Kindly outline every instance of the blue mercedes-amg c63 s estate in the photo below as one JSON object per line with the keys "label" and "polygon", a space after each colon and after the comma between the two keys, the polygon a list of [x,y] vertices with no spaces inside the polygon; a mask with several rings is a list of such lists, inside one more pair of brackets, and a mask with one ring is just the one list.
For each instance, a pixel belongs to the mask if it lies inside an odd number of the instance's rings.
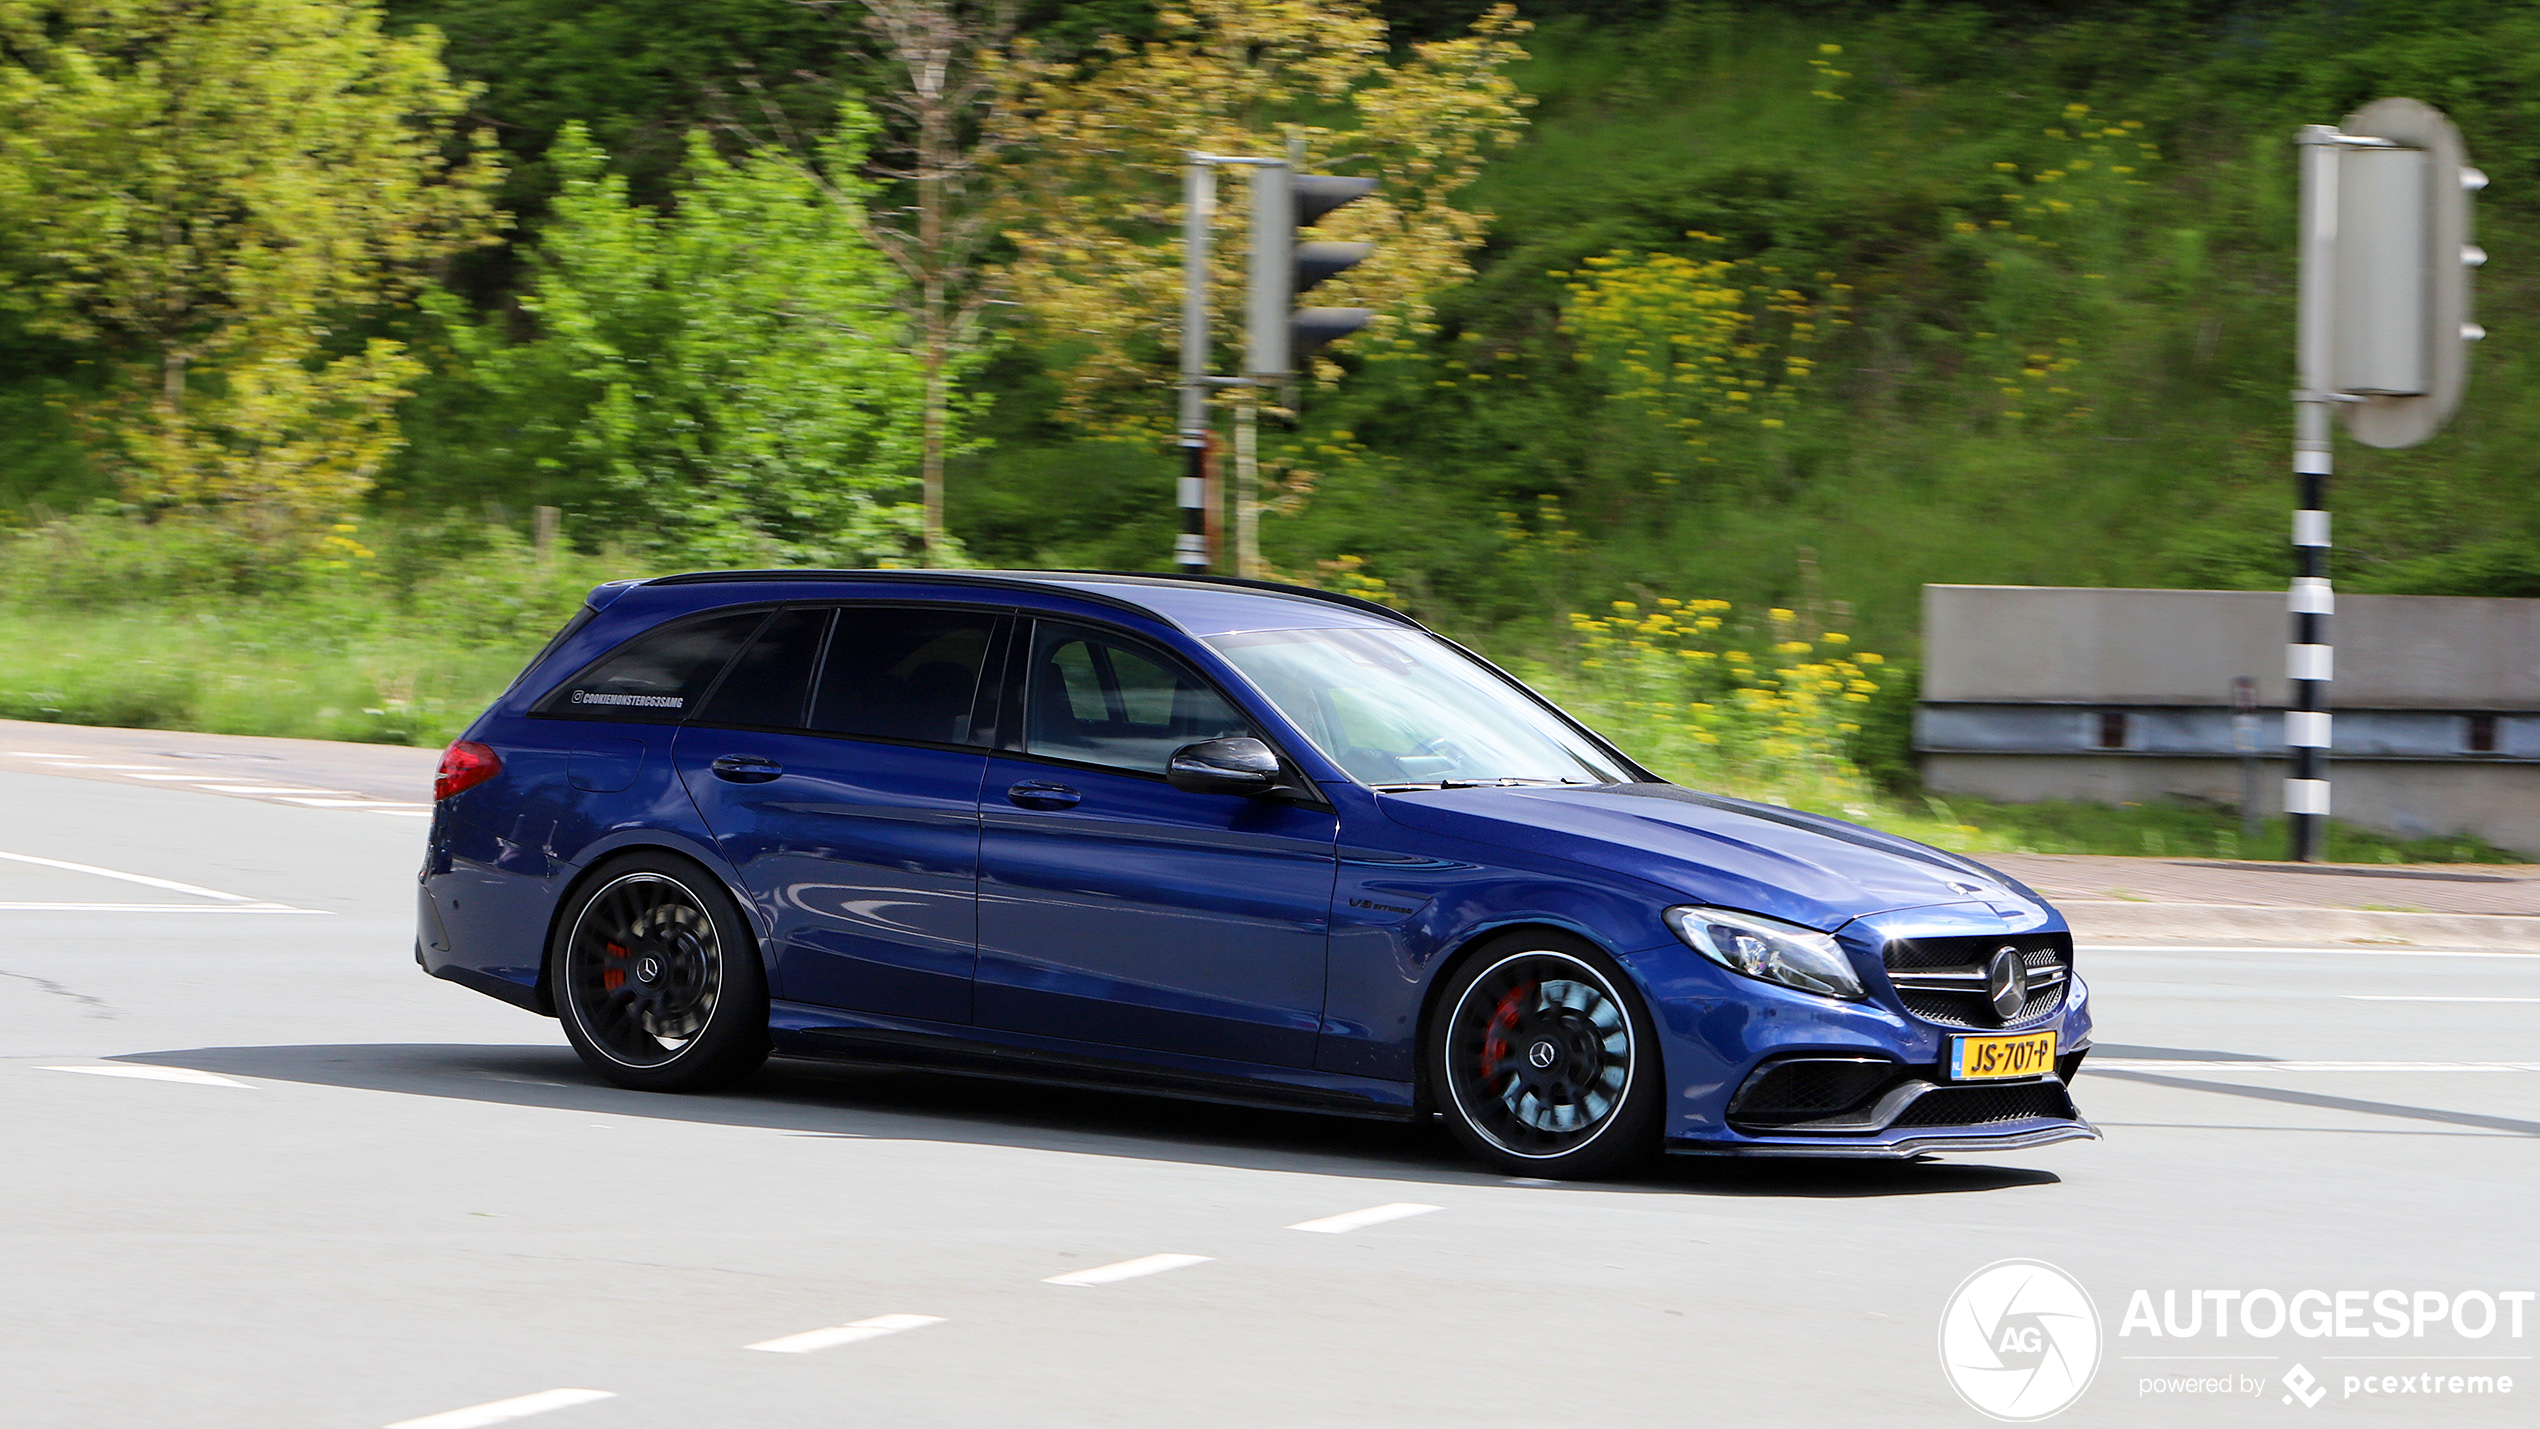
{"label": "blue mercedes-amg c63 s estate", "polygon": [[875,1061],[1399,1118],[1437,1115],[1484,1161],[1537,1176],[1602,1175],[1656,1150],[1887,1157],[2000,1150],[2094,1135],[2068,1094],[2092,1025],[2066,922],[2032,891],[1978,863],[1837,821],[1664,783],[1512,677],[1391,609],[1312,590],[1239,581],[1088,573],[789,571],[703,574],[606,584],[443,760],[421,890],[417,958],[429,973],[555,1017],[592,1071],[628,1088],[689,1092],[733,1083],[773,1053]]}

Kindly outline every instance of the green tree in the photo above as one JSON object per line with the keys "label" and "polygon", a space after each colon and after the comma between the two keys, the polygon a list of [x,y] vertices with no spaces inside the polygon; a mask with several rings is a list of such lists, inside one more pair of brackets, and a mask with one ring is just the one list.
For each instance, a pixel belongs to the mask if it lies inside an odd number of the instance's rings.
{"label": "green tree", "polygon": [[487,190],[499,177],[454,130],[469,97],[440,67],[438,34],[387,37],[371,4],[334,0],[0,0],[0,250],[1,298],[33,333],[86,345],[113,364],[121,381],[80,414],[99,456],[135,499],[219,508],[270,538],[293,539],[354,508],[399,440],[394,406],[420,368],[396,340],[359,333],[368,316],[412,298],[432,263],[492,232]]}
{"label": "green tree", "polygon": [[925,372],[900,338],[899,279],[831,193],[855,193],[870,116],[850,103],[814,174],[782,151],[721,158],[702,134],[692,136],[677,208],[667,216],[636,202],[579,125],[568,125],[551,154],[560,187],[520,305],[536,331],[527,341],[509,341],[502,318],[474,323],[447,294],[432,303],[448,324],[459,371],[478,407],[484,482],[575,508],[583,530],[615,534],[642,548],[700,562],[860,563],[906,557],[921,534],[921,507],[889,498],[910,492],[922,447]]}
{"label": "green tree", "polygon": [[[1486,149],[1514,145],[1526,101],[1503,71],[1524,54],[1514,41],[1526,28],[1506,3],[1484,11],[1461,38],[1415,44],[1398,60],[1388,52],[1385,24],[1363,0],[1190,0],[1159,10],[1152,40],[1108,39],[1080,62],[1051,62],[1027,48],[1017,66],[1018,97],[993,122],[1027,156],[1010,191],[1011,290],[1053,345],[1065,351],[1065,413],[1119,433],[1160,433],[1171,416],[1162,386],[1172,363],[1180,305],[1180,179],[1186,151],[1275,156],[1299,138],[1313,163],[1380,179],[1378,192],[1334,214],[1317,236],[1375,242],[1371,259],[1316,289],[1316,302],[1379,309],[1378,336],[1427,319],[1432,291],[1466,275],[1490,217],[1452,201],[1478,176]],[[1218,205],[1212,299],[1217,312],[1240,312],[1249,209],[1237,192]]]}

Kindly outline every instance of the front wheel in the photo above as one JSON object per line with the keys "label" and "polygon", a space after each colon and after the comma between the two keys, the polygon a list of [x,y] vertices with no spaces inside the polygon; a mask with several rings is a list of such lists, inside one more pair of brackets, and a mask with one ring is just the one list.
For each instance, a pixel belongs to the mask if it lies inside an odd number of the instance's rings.
{"label": "front wheel", "polygon": [[766,980],[753,942],[736,906],[717,879],[682,858],[641,853],[611,863],[589,882],[560,919],[550,953],[550,988],[568,1038],[587,1066],[611,1082],[633,1089],[680,1092],[714,1089],[745,1077],[763,1063],[770,1050]]}
{"label": "front wheel", "polygon": [[1427,1039],[1430,1084],[1434,1101],[1460,1142],[1482,1159],[1514,1174],[1567,1179],[1590,1178],[1620,1171],[1652,1154],[1664,1088],[1653,1025],[1617,964],[1582,940],[1544,933],[1499,940],[1473,956],[1454,973],[1436,1005]]}

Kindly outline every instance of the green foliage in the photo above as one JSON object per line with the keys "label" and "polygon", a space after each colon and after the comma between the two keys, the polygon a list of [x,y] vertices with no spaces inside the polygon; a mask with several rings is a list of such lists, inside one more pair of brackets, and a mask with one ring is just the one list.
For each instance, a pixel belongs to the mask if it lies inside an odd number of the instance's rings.
{"label": "green foliage", "polygon": [[[385,0],[400,28],[431,27],[448,36],[444,59],[454,74],[483,88],[476,108],[500,139],[507,167],[503,204],[526,219],[542,221],[561,183],[547,153],[569,124],[580,123],[626,175],[639,202],[667,204],[688,151],[688,135],[728,106],[756,118],[759,97],[805,130],[818,130],[833,113],[841,90],[836,75],[855,40],[853,9],[770,0]],[[489,286],[505,279],[500,270],[475,275]],[[757,97],[742,93],[745,81],[758,87]]]}
{"label": "green foliage", "polygon": [[[2510,594],[2539,588],[2540,513],[2525,452],[2540,421],[2519,315],[2540,310],[2507,276],[2540,258],[2519,235],[2536,192],[2501,175],[2540,169],[2540,113],[2508,103],[2499,78],[2540,62],[2535,7],[2363,5],[2228,13],[2171,7],[1864,7],[1836,12],[1685,4],[1645,26],[1546,24],[1516,76],[1540,101],[1525,145],[1486,168],[1472,199],[1497,215],[1474,281],[1438,296],[1439,333],[1360,355],[1348,380],[1311,401],[1297,451],[1349,434],[1353,454],[1317,462],[1313,495],[1264,533],[1274,563],[1300,570],[1343,550],[1362,554],[1427,616],[1543,650],[1561,639],[1556,613],[1647,589],[1702,588],[1746,605],[1798,603],[1809,568],[1877,649],[1913,651],[1922,583],[1951,581],[2268,588],[2284,580],[2290,325],[2291,132],[2379,93],[2414,93],[2451,106],[2497,185],[2482,197],[2487,341],[2456,428],[2414,452],[2340,451],[2339,583],[2362,590]],[[1636,269],[1728,262],[1779,269],[1813,297],[1850,284],[1850,326],[1826,332],[1783,432],[1720,471],[1675,423],[1705,414],[1662,403],[1583,322],[1593,308],[1571,290],[1593,259]],[[1538,539],[1545,496],[1557,498],[1569,554],[1515,545],[1500,512]]]}
{"label": "green foliage", "polygon": [[[923,379],[916,361],[898,342],[897,276],[858,231],[858,219],[789,153],[753,152],[728,161],[695,136],[677,209],[665,216],[638,204],[578,127],[569,127],[552,154],[562,183],[520,304],[533,332],[517,341],[501,319],[474,321],[449,297],[433,299],[454,353],[447,428],[433,438],[435,460],[474,469],[472,486],[566,509],[581,530],[700,565],[866,564],[902,555],[916,527],[916,508],[893,500],[915,475]],[[853,105],[821,157],[831,187],[851,204],[865,193],[855,173],[869,121]]]}
{"label": "green foliage", "polygon": [[364,0],[221,0],[179,7],[138,0],[7,0],[0,4],[0,259],[0,300],[33,336],[79,345],[116,379],[101,391],[72,391],[89,444],[134,499],[226,509],[268,537],[294,538],[358,505],[397,441],[393,407],[419,369],[395,339],[353,331],[370,312],[410,298],[424,268],[487,232],[489,165],[469,162],[452,124],[468,97],[441,69],[437,34],[389,38]]}

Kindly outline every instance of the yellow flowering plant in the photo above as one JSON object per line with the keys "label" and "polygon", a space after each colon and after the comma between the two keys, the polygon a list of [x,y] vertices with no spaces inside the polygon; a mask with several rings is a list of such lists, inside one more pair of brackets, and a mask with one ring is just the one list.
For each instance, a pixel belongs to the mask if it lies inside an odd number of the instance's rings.
{"label": "yellow flowering plant", "polygon": [[1770,608],[1759,625],[1733,625],[1734,606],[1723,600],[1661,598],[1652,606],[1617,600],[1604,613],[1572,612],[1567,621],[1575,642],[1567,666],[1540,675],[1567,705],[1649,767],[1673,779],[1735,795],[1860,817],[1875,804],[1873,789],[1845,753],[1886,662],[1875,652],[1856,651],[1843,631],[1814,631],[1791,609]]}

